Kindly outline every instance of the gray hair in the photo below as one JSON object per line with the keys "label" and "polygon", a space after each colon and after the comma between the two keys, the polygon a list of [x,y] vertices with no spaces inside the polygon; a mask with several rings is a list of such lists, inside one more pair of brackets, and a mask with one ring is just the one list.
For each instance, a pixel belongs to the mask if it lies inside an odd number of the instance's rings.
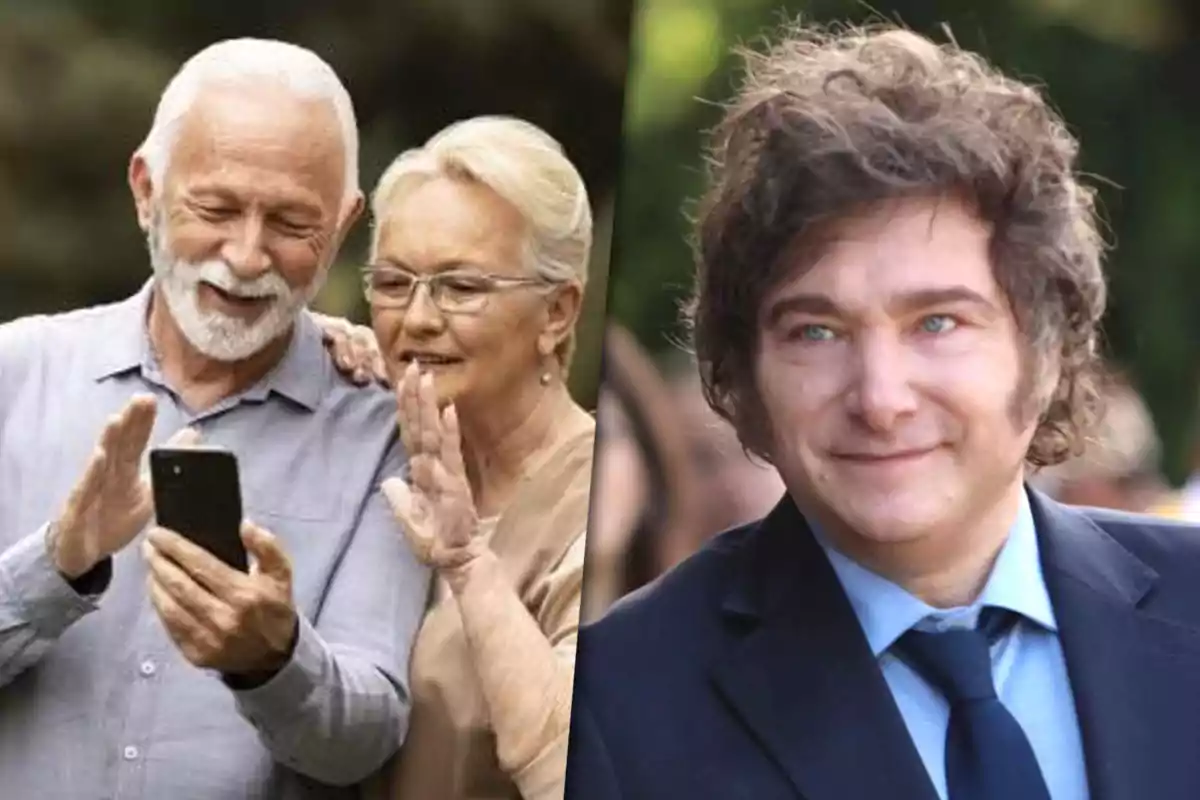
{"label": "gray hair", "polygon": [[161,188],[181,120],[191,108],[203,88],[219,82],[250,82],[257,79],[273,79],[281,82],[299,98],[330,101],[338,119],[345,156],[343,203],[347,204],[359,193],[358,156],[358,133],[352,102],[348,92],[333,69],[315,53],[297,45],[275,40],[240,38],[218,42],[203,49],[188,59],[168,84],[159,101],[150,132],[136,152],[145,160],[156,192]]}
{"label": "gray hair", "polygon": [[560,143],[534,124],[509,116],[480,116],[452,124],[430,138],[424,146],[402,152],[384,172],[372,197],[373,230],[371,244],[372,260],[377,252],[380,225],[389,207],[400,195],[409,178],[442,176],[472,180],[486,186],[517,209],[529,226],[528,257],[530,270],[549,283],[577,282],[586,286],[593,232],[592,214],[584,181],[565,153]]}

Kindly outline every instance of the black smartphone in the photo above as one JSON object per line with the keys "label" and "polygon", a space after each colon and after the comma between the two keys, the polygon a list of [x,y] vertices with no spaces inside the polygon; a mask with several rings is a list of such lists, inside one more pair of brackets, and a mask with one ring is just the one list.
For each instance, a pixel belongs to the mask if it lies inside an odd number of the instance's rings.
{"label": "black smartphone", "polygon": [[243,512],[237,461],[233,453],[223,449],[211,447],[155,448],[150,451],[150,470],[157,526],[172,530],[209,551],[231,567],[245,572],[249,570],[247,554],[239,534]]}

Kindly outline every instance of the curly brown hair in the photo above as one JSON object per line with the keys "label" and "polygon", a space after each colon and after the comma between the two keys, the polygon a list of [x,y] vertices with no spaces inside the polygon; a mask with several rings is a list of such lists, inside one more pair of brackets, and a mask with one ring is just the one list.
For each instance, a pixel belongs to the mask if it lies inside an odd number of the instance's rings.
{"label": "curly brown hair", "polygon": [[1099,324],[1107,301],[1094,194],[1076,172],[1078,143],[1036,87],[1006,77],[979,56],[950,43],[942,45],[895,25],[822,27],[794,22],[786,24],[777,43],[762,52],[739,47],[745,77],[708,142],[708,190],[699,203],[694,242],[697,265],[694,296],[684,310],[709,404],[736,427],[746,448],[766,457],[753,365],[758,346],[758,316],[766,294],[795,271],[790,256],[797,247],[810,264],[838,222],[883,202],[904,197],[959,197],[990,227],[993,270],[1027,346],[1028,384],[1018,413],[1039,417],[1026,460],[1035,467],[1054,464],[1079,451],[1098,414]]}

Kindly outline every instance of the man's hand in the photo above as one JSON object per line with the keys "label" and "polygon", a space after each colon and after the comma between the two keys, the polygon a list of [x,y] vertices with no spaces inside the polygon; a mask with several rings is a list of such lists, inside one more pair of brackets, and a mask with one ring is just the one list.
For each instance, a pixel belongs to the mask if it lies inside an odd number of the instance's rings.
{"label": "man's hand", "polygon": [[252,561],[249,574],[233,569],[202,548],[174,532],[154,527],[142,548],[149,567],[148,584],[151,600],[169,635],[189,662],[198,667],[214,669],[226,674],[266,681],[287,664],[292,652],[298,621],[292,598],[292,572],[290,560],[274,535],[246,521],[240,534]]}
{"label": "man's hand", "polygon": [[[137,395],[117,414],[110,418],[81,478],[72,491],[60,516],[50,527],[48,547],[56,568],[71,580],[87,573],[103,560],[124,548],[150,521],[153,511],[151,488],[141,469],[143,456],[152,433],[156,415],[156,401],[152,395]],[[198,435],[189,428],[174,435],[169,445],[184,446],[196,442]]]}
{"label": "man's hand", "polygon": [[359,385],[365,385],[373,381],[385,384],[390,383],[387,368],[373,331],[369,327],[354,325],[345,319],[310,312],[314,320],[322,331],[324,342],[340,372]]}

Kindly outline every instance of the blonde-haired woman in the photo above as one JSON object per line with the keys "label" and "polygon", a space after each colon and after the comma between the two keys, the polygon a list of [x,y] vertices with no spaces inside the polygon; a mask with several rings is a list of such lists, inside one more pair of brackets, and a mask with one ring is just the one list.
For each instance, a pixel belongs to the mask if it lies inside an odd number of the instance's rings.
{"label": "blonde-haired woman", "polygon": [[409,733],[389,777],[389,797],[409,799],[558,798],[562,796],[595,427],[592,417],[572,400],[565,384],[586,281],[593,221],[583,180],[555,140],[530,123],[511,118],[481,117],[454,124],[392,162],[373,194],[371,260],[363,275],[376,341],[397,394],[401,434],[410,458],[408,476],[384,482],[401,528],[438,577],[411,666],[414,706]]}

